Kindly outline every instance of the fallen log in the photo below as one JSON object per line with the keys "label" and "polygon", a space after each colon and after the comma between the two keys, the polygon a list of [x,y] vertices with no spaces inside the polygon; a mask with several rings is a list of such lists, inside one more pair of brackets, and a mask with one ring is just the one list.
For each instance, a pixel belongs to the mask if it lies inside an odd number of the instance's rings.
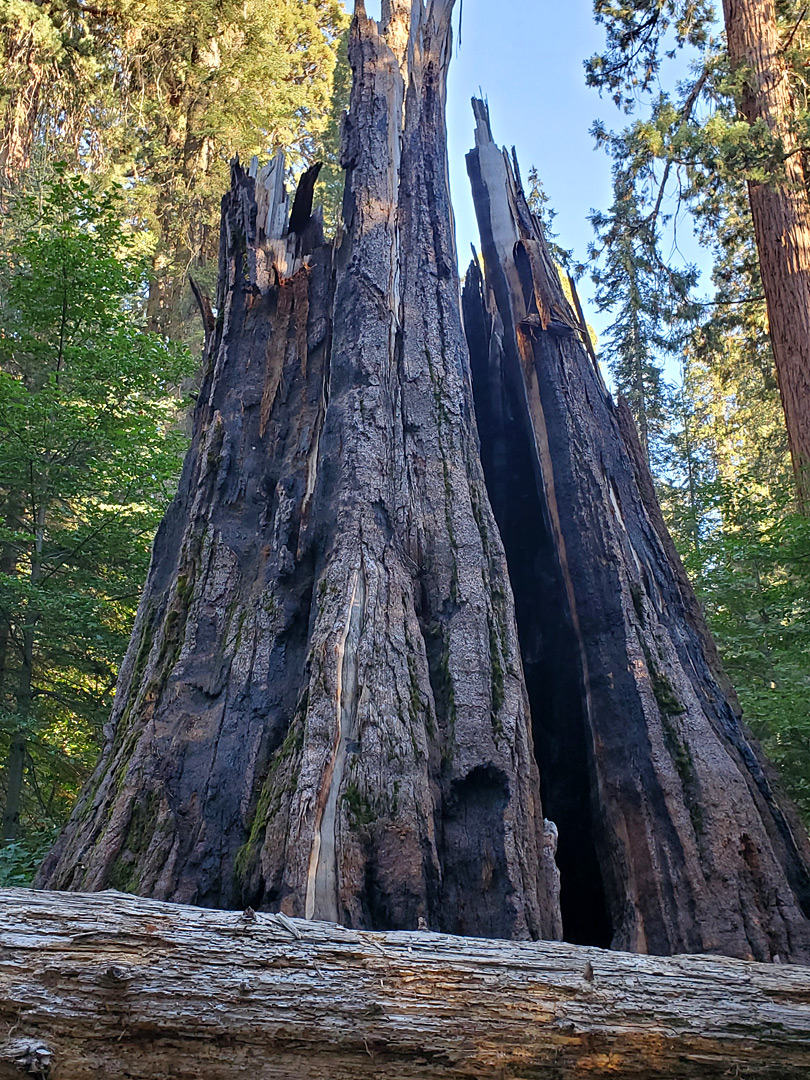
{"label": "fallen log", "polygon": [[242,1075],[277,1080],[334,1080],[460,1078],[679,1077],[757,1076],[784,1079],[806,1077],[810,1066],[810,969],[703,956],[650,957],[550,942],[512,942],[454,937],[430,932],[372,933],[266,913],[216,911],[142,899],[120,893],[70,894],[12,889],[0,893],[0,1080],[31,1074],[64,1080],[104,1077],[132,1080],[221,1080]]}

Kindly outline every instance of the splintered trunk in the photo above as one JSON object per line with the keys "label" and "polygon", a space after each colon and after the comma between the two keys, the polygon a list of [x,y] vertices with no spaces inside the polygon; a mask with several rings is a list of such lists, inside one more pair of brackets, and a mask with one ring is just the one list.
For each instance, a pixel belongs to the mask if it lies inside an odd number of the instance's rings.
{"label": "splintered trunk", "polygon": [[206,906],[240,905],[365,927],[431,928],[487,937],[557,936],[559,929],[553,826],[544,828],[510,585],[478,454],[448,193],[444,112],[452,0],[385,3],[379,27],[358,4],[349,45],[355,84],[343,142],[347,179],[342,237],[333,252],[311,214],[312,174],[305,176],[290,211],[283,188],[283,158],[252,177],[237,165],[223,206],[218,319],[209,328],[207,370],[178,495],[160,529],[101,762],[38,882],[58,888],[116,888]]}
{"label": "splintered trunk", "polygon": [[565,939],[646,953],[718,952],[741,957],[805,961],[810,957],[808,851],[806,838],[778,797],[743,727],[699,607],[662,519],[640,443],[626,406],[615,407],[585,346],[587,332],[566,301],[538,222],[527,208],[516,166],[493,142],[485,104],[476,101],[476,148],[467,157],[483,248],[485,279],[474,262],[466,279],[464,306],[484,467],[515,593],[519,631],[545,810],[558,824],[562,916]]}

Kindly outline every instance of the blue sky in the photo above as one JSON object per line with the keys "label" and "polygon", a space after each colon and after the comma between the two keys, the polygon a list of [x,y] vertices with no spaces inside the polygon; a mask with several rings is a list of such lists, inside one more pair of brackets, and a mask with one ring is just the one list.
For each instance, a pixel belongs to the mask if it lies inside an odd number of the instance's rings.
{"label": "blue sky", "polygon": [[597,116],[616,126],[623,120],[613,105],[585,86],[582,61],[600,47],[603,37],[593,21],[590,0],[468,0],[464,3],[461,48],[456,34],[456,53],[450,72],[448,100],[448,132],[453,196],[461,260],[477,235],[463,157],[472,144],[472,115],[469,100],[480,88],[489,101],[494,138],[501,144],[516,147],[524,179],[532,165],[537,166],[552,207],[557,213],[555,225],[561,245],[574,248],[577,257],[583,259],[593,232],[587,218],[592,207],[606,208],[610,202],[610,162],[604,152],[596,151],[589,130]]}

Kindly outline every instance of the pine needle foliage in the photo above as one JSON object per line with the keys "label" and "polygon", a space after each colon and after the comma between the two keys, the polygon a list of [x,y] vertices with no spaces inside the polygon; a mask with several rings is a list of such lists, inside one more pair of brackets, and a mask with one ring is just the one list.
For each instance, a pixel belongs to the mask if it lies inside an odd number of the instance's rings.
{"label": "pine needle foliage", "polygon": [[135,241],[121,225],[121,196],[111,191],[98,196],[85,181],[60,168],[39,199],[23,196],[13,207],[16,229],[0,250],[0,757],[3,763],[4,840],[18,837],[21,827],[39,832],[61,821],[96,755],[147,566],[152,537],[173,489],[187,441],[177,424],[179,402],[176,388],[195,366],[186,350],[143,330],[144,263],[135,255]]}
{"label": "pine needle foliage", "polygon": [[[606,336],[618,388],[626,394],[633,381],[627,363],[635,316],[644,332],[634,376],[657,406],[650,458],[668,522],[701,597],[749,723],[782,773],[784,785],[810,821],[810,531],[797,508],[746,184],[779,182],[784,174],[784,147],[763,123],[747,124],[737,111],[746,73],[730,71],[717,5],[699,0],[646,0],[617,4],[594,0],[595,19],[606,27],[605,49],[586,63],[586,80],[633,116],[625,130],[614,134],[597,123],[593,133],[614,159],[614,205],[594,218],[602,262],[595,270],[599,301],[615,318]],[[806,145],[810,120],[806,73],[810,55],[810,24],[806,4],[783,0],[776,4],[795,107],[794,130],[800,145]],[[702,298],[688,268],[663,255],[674,248],[672,227],[691,228],[713,258],[712,293]],[[668,350],[680,358],[680,377],[662,378]],[[644,437],[644,422],[638,400],[630,401]],[[673,273],[681,276],[675,294],[668,292]],[[678,79],[666,67],[677,57]]]}

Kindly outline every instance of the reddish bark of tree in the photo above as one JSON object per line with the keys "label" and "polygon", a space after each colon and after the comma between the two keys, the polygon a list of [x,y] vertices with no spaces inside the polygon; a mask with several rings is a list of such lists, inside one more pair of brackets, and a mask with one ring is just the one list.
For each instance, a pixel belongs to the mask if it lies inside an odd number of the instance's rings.
{"label": "reddish bark of tree", "polygon": [[762,120],[782,146],[783,168],[766,183],[750,182],[748,187],[775,362],[800,502],[806,511],[810,511],[810,206],[800,147],[790,123],[794,114],[787,68],[779,37],[773,0],[724,0],[723,7],[731,68],[743,68],[745,78],[740,108],[746,120],[752,124]]}

